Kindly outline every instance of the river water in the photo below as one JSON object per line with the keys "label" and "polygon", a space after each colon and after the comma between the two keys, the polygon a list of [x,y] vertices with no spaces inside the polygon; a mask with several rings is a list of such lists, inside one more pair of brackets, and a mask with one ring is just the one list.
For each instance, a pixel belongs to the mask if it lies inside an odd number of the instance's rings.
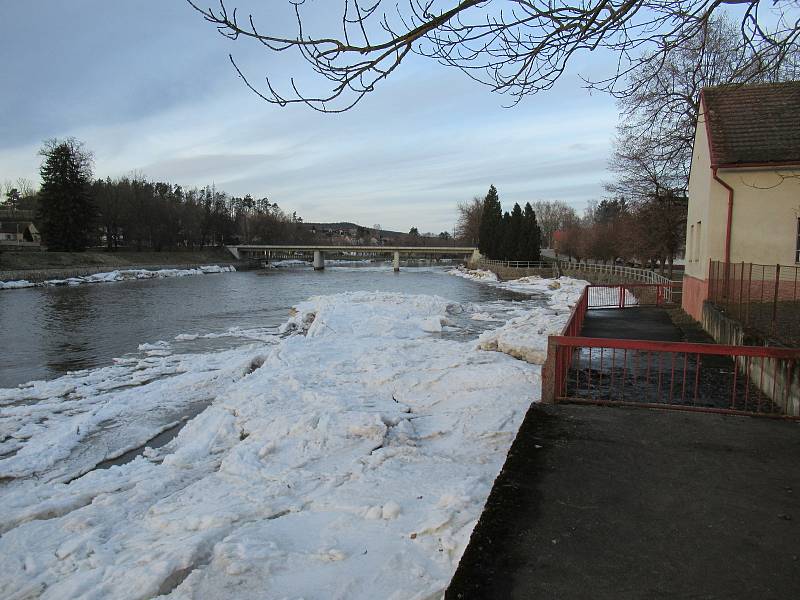
{"label": "river water", "polygon": [[[58,287],[32,288],[0,292],[0,389],[31,381],[52,379],[69,371],[89,369],[110,364],[114,358],[137,352],[140,344],[172,339],[181,334],[188,336],[224,332],[232,328],[276,328],[286,321],[292,306],[308,297],[350,291],[386,291],[437,295],[456,302],[481,302],[531,298],[447,274],[445,268],[408,267],[395,274],[389,265],[360,267],[330,267],[318,273],[309,268],[256,271]],[[182,352],[203,352],[243,341],[225,337],[190,340],[183,343]],[[476,336],[481,324],[473,323]]]}

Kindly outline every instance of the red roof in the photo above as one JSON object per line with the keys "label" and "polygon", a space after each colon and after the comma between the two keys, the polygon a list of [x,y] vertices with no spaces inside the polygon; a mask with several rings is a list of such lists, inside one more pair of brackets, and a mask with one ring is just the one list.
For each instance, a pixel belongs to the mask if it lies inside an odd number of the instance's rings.
{"label": "red roof", "polygon": [[737,166],[800,165],[800,81],[747,85],[728,85],[705,88],[702,92],[701,97],[710,146],[712,167]]}

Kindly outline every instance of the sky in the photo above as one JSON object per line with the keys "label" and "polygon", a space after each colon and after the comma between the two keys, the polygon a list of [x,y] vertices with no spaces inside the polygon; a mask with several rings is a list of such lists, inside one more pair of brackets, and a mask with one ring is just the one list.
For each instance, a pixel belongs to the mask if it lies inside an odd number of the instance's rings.
{"label": "sky", "polygon": [[[504,208],[539,200],[562,200],[582,211],[588,201],[602,198],[617,116],[614,100],[602,93],[588,94],[578,76],[607,67],[608,56],[588,55],[551,90],[529,97],[513,108],[505,108],[509,100],[455,71],[416,56],[352,110],[338,115],[317,113],[302,105],[281,107],[266,103],[247,89],[227,60],[231,52],[253,82],[262,81],[267,72],[280,85],[299,70],[292,58],[276,57],[252,44],[228,41],[181,0],[25,0],[0,0],[0,20],[6,25],[0,52],[0,182],[23,177],[39,183],[40,149],[45,139],[75,136],[95,155],[95,176],[117,178],[133,172],[186,187],[212,185],[231,194],[266,197],[308,222],[349,221],[396,230],[451,231],[457,217],[457,204],[485,194],[491,184],[497,187]],[[279,20],[263,9],[259,16],[265,28]]]}

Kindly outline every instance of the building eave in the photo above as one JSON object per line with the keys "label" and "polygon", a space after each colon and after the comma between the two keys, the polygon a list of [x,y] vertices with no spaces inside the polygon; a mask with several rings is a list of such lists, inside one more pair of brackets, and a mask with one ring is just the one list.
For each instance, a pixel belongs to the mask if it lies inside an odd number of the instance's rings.
{"label": "building eave", "polygon": [[716,164],[712,160],[712,168],[728,170],[747,169],[760,169],[765,170],[783,168],[795,168],[800,169],[800,161],[793,161],[770,162],[734,163],[726,163]]}

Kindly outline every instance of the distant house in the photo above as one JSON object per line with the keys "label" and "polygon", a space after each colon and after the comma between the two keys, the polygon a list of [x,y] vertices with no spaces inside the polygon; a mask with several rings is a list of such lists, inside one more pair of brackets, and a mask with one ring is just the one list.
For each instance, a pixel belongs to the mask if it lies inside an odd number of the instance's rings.
{"label": "distant house", "polygon": [[40,242],[40,233],[32,222],[26,221],[0,221],[0,244],[7,246],[20,245],[38,245]]}
{"label": "distant house", "polygon": [[720,86],[703,89],[700,99],[700,113],[696,129],[688,192],[689,201],[687,222],[685,274],[683,288],[683,308],[700,321],[704,301],[708,298],[710,262],[796,265],[800,262],[800,81],[742,86]]}

